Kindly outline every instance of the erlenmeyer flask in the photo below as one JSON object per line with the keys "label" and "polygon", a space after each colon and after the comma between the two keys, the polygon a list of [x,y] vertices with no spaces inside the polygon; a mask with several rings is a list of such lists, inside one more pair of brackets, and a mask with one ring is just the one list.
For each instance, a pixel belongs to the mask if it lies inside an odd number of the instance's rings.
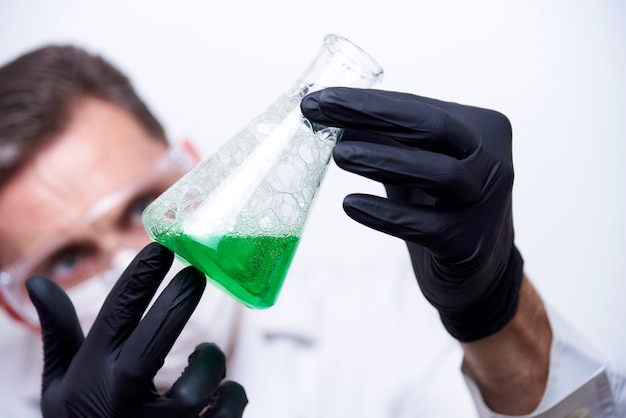
{"label": "erlenmeyer flask", "polygon": [[307,215],[331,157],[332,150],[342,130],[312,124],[302,116],[299,105],[303,97],[310,92],[333,86],[368,88],[380,81],[383,75],[382,68],[367,54],[347,39],[331,33],[325,37],[322,48],[291,88],[234,137],[225,143],[210,157],[200,163],[147,207],[143,215],[144,226],[151,237],[206,274],[211,281],[248,307],[267,308],[275,303],[300,239]]}

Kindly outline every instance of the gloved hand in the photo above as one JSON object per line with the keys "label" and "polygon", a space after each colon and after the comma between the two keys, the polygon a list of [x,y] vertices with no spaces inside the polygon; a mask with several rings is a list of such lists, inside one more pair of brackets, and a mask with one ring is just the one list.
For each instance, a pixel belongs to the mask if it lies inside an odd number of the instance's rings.
{"label": "gloved hand", "polygon": [[487,336],[501,329],[515,315],[524,262],[515,247],[511,208],[513,177],[510,123],[504,115],[493,111],[396,92],[342,88],[330,88],[307,95],[300,106],[304,116],[316,123],[345,129],[342,139],[335,147],[333,157],[339,167],[383,183],[389,199],[357,193],[346,197],[344,203],[345,212],[355,220],[372,228],[400,238],[406,242],[419,285],[424,295],[439,312],[445,327],[458,340],[468,342]]}
{"label": "gloved hand", "polygon": [[240,418],[247,403],[244,389],[235,382],[220,383],[225,375],[225,356],[214,344],[200,344],[190,356],[188,365],[167,393],[158,394],[152,379],[162,365],[165,357],[200,300],[206,281],[199,271],[191,267],[180,271],[158,298],[142,320],[141,317],[173,261],[173,253],[155,242],[145,247],[129,266],[112,289],[87,337],[83,336],[73,305],[63,290],[50,280],[41,276],[33,276],[27,282],[27,289],[40,317],[44,352],[44,365],[42,389],[42,411],[45,418],[86,417],[123,417],[178,418],[193,417]]}

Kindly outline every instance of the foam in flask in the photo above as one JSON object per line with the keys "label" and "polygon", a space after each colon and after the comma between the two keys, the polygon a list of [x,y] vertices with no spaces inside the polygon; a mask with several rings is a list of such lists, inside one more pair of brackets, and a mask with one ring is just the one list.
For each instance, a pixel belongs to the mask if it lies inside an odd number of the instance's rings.
{"label": "foam in flask", "polygon": [[143,214],[144,226],[151,237],[203,272],[210,281],[248,307],[261,309],[270,307],[275,303],[301,237],[307,216],[330,159],[332,150],[341,134],[341,129],[312,124],[301,115],[300,102],[306,94],[331,86],[370,88],[383,78],[383,70],[370,56],[350,41],[331,33],[325,37],[321,49],[291,87],[265,110],[211,156],[201,162],[148,206]]}

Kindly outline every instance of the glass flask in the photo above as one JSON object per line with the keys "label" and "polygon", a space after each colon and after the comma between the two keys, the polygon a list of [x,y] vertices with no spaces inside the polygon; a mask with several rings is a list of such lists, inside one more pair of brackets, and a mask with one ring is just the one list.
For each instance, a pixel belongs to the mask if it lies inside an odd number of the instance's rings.
{"label": "glass flask", "polygon": [[325,37],[322,48],[292,86],[262,113],[216,151],[213,155],[201,162],[148,206],[143,213],[144,226],[151,237],[203,272],[210,281],[248,307],[261,309],[270,307],[275,303],[301,237],[307,216],[330,159],[332,150],[341,134],[341,129],[311,124],[300,112],[301,99],[307,94],[331,86],[370,88],[383,78],[382,68],[366,53],[350,41],[332,33]]}

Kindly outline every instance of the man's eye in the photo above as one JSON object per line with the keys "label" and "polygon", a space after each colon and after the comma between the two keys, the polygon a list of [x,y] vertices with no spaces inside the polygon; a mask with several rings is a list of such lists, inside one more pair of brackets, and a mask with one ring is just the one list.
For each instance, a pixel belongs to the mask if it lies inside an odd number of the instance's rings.
{"label": "man's eye", "polygon": [[134,202],[134,207],[135,213],[141,216],[146,207],[155,199],[155,195],[151,195],[147,196],[144,196],[138,199]]}
{"label": "man's eye", "polygon": [[150,203],[156,198],[156,194],[150,194],[148,195],[144,195],[137,198],[130,203],[126,212],[126,217],[125,221],[129,227],[140,226],[142,225],[142,216],[143,212]]}
{"label": "man's eye", "polygon": [[61,276],[66,275],[72,272],[80,263],[83,256],[79,253],[69,253],[65,254],[53,263],[51,267],[51,274],[54,276]]}
{"label": "man's eye", "polygon": [[43,264],[40,272],[53,280],[63,287],[69,287],[82,281],[97,273],[98,267],[98,257],[97,250],[90,246],[78,245],[66,248],[58,252],[51,257]]}

